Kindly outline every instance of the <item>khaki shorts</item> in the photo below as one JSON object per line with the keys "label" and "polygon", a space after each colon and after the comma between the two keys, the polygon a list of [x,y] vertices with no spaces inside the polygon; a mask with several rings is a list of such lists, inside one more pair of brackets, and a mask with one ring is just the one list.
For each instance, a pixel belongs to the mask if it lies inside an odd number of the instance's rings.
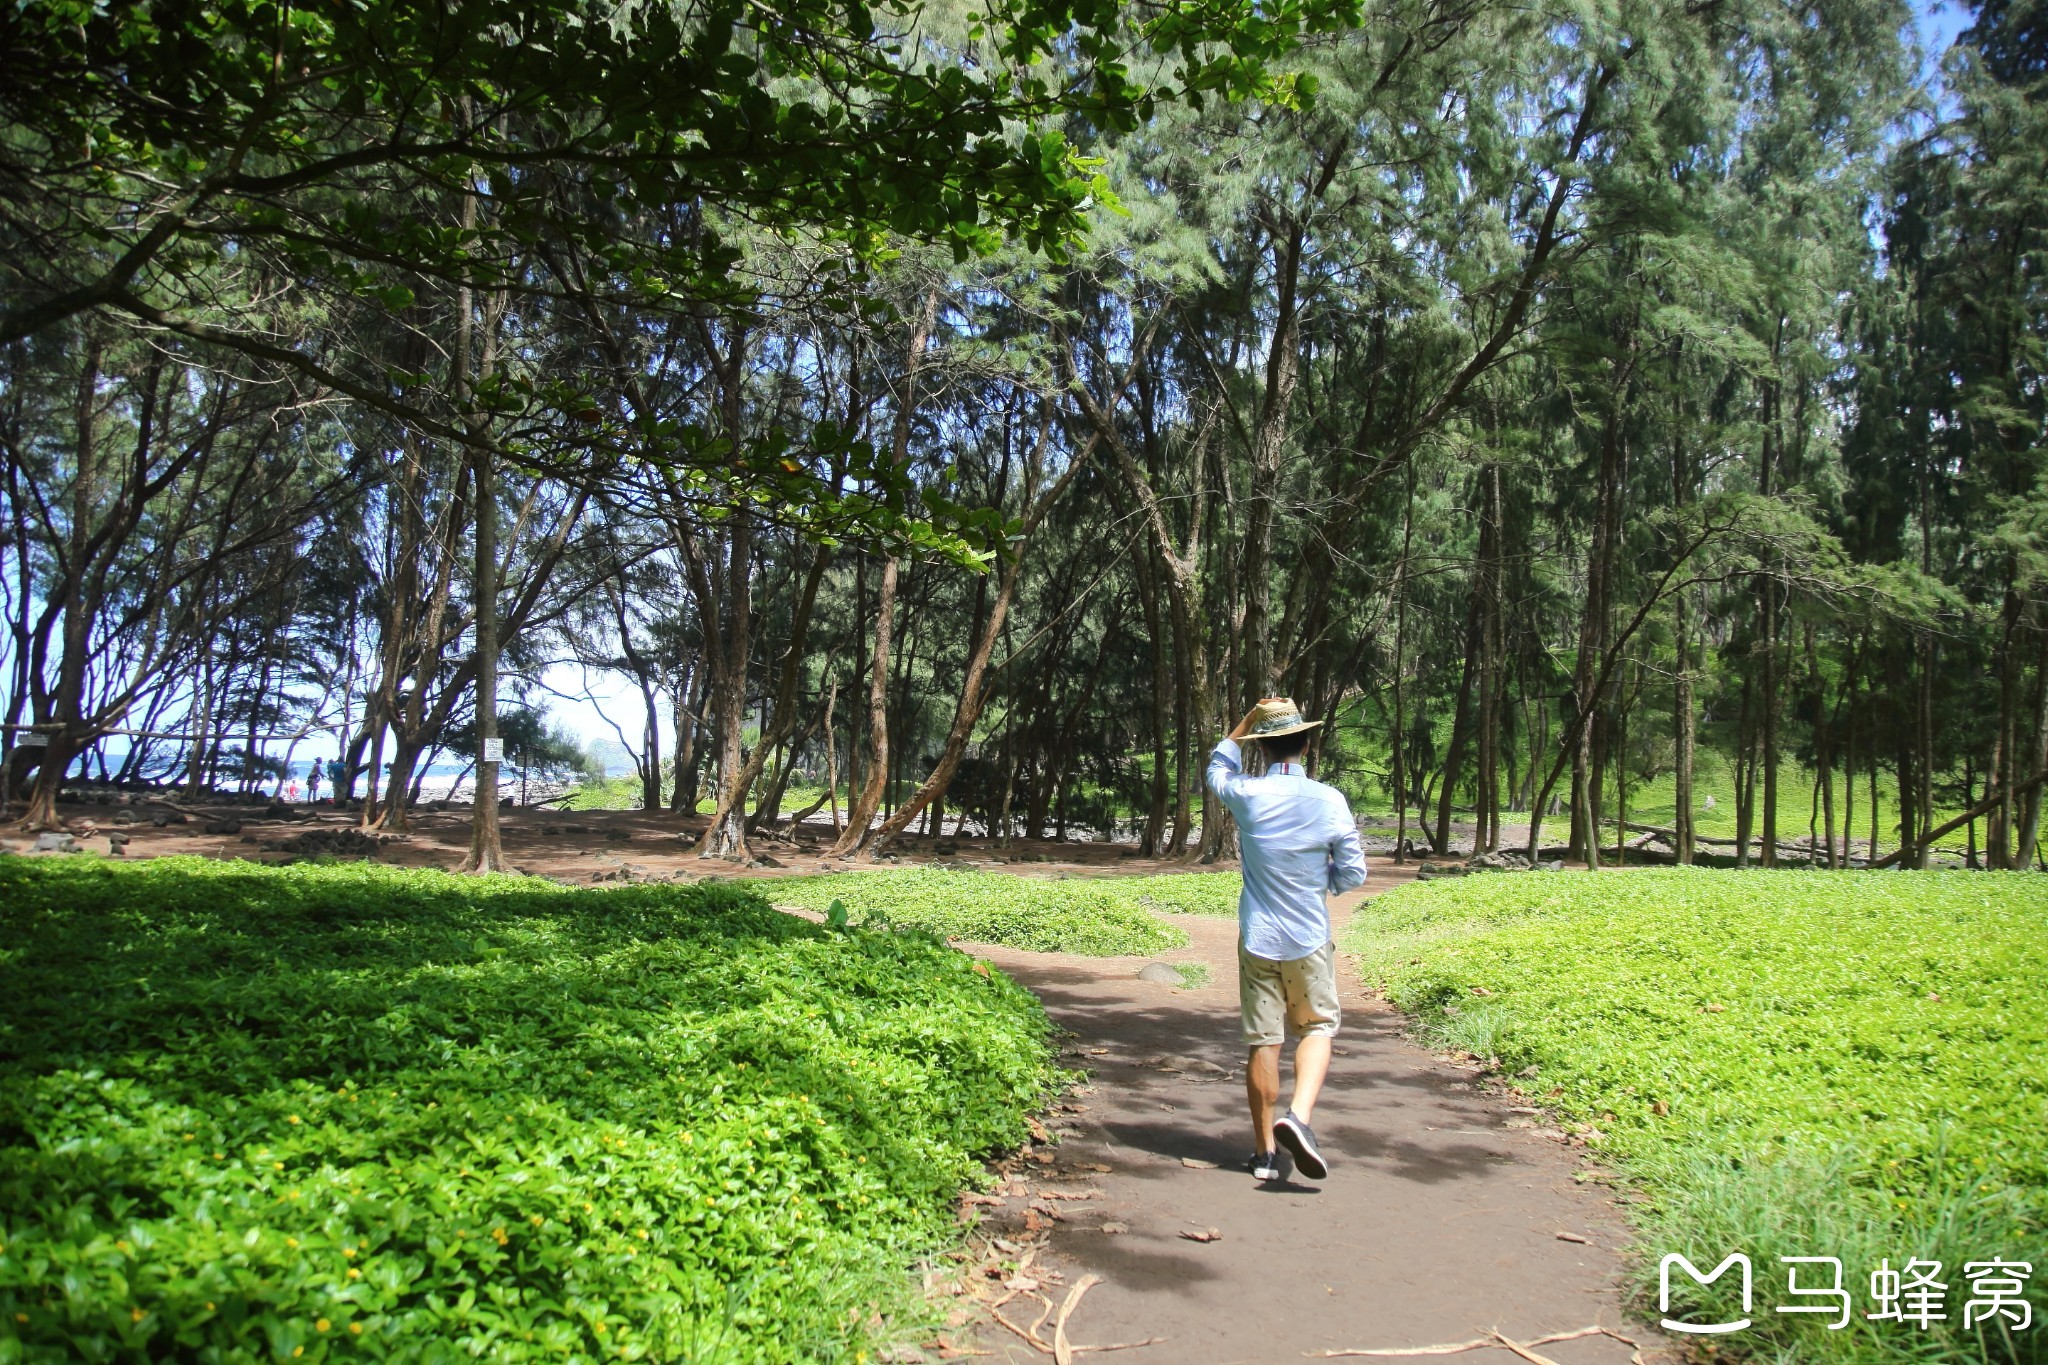
{"label": "khaki shorts", "polygon": [[1336,983],[1334,943],[1328,943],[1308,957],[1286,961],[1262,959],[1239,948],[1241,1016],[1244,1042],[1248,1047],[1277,1046],[1286,1038],[1295,1039],[1307,1036],[1335,1036],[1342,1021]]}

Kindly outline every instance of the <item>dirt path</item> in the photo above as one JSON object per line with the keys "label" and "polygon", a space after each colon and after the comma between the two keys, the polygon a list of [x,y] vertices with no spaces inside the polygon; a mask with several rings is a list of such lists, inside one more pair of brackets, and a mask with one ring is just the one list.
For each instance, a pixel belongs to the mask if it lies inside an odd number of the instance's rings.
{"label": "dirt path", "polygon": [[[1057,1212],[1050,1239],[1031,1270],[1055,1304],[1088,1274],[1102,1276],[1074,1313],[1067,1335],[1077,1345],[1164,1340],[1103,1358],[1139,1365],[1263,1365],[1339,1348],[1414,1346],[1470,1340],[1495,1328],[1520,1341],[1602,1323],[1649,1347],[1654,1337],[1624,1317],[1618,1287],[1626,1226],[1598,1185],[1577,1183],[1572,1149],[1529,1131],[1473,1077],[1404,1041],[1397,1013],[1365,996],[1347,971],[1344,1027],[1315,1127],[1334,1169],[1327,1181],[1260,1188],[1239,1167],[1249,1150],[1237,1019],[1234,921],[1180,917],[1194,941],[1164,961],[1208,964],[1209,985],[1186,991],[1136,978],[1147,958],[1091,959],[987,947],[974,948],[1039,994],[1054,1019],[1074,1034],[1067,1061],[1093,1074],[1070,1102],[1080,1107],[1037,1188],[1066,1196],[1005,1201]],[[1560,1365],[1623,1365],[1633,1353],[1617,1341],[1595,1336],[1540,1348]],[[1008,1329],[989,1326],[976,1344],[998,1360],[1041,1361],[1048,1357]],[[1372,891],[1405,881],[1404,871],[1373,862]],[[1482,1362],[1515,1360],[1498,1349],[1455,1358]],[[1203,1244],[1180,1235],[1214,1228],[1221,1239]],[[1358,898],[1339,905],[1340,923]]]}

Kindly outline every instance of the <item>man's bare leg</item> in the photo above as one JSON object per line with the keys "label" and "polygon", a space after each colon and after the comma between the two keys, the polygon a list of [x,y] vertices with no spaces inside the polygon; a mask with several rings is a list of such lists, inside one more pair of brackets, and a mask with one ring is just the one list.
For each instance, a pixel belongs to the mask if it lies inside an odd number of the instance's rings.
{"label": "man's bare leg", "polygon": [[[1294,1056],[1294,1091],[1290,1109],[1303,1122],[1311,1122],[1314,1108],[1327,1075],[1331,1057],[1332,1042],[1328,1036],[1312,1035],[1299,1039]],[[1278,1094],[1277,1055],[1273,1067],[1274,1093]]]}
{"label": "man's bare leg", "polygon": [[1246,1090],[1255,1137],[1254,1152],[1263,1154],[1275,1150],[1273,1124],[1278,1116],[1280,1047],[1276,1044],[1249,1048],[1246,1072]]}

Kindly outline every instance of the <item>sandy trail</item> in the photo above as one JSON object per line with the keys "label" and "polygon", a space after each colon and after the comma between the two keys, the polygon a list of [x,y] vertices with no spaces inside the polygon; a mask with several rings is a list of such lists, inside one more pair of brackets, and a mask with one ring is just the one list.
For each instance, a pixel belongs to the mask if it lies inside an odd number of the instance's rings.
{"label": "sandy trail", "polygon": [[[1347,970],[1343,993],[1345,1025],[1314,1126],[1334,1168],[1327,1181],[1259,1187],[1239,1167],[1249,1150],[1237,1019],[1234,921],[1178,917],[1193,941],[1164,960],[1208,964],[1210,984],[1186,991],[1136,978],[1144,958],[1095,959],[973,947],[1041,996],[1054,1020],[1073,1033],[1065,1061],[1093,1074],[1069,1102],[1080,1107],[1042,1187],[1100,1193],[1050,1204],[1060,1216],[1040,1257],[1054,1303],[1087,1274],[1103,1276],[1074,1313],[1068,1335],[1077,1345],[1164,1340],[1094,1359],[1215,1365],[1292,1361],[1335,1348],[1415,1346],[1471,1340],[1495,1328],[1520,1341],[1603,1323],[1649,1348],[1657,1338],[1623,1314],[1619,1284],[1627,1227],[1599,1184],[1576,1182],[1577,1153],[1528,1129],[1470,1073],[1440,1061],[1403,1039],[1399,1014],[1366,996]],[[1559,1365],[1625,1365],[1633,1352],[1615,1340],[1596,1336],[1539,1348]],[[976,1343],[1002,1361],[1049,1358],[1008,1330],[990,1325]],[[1373,860],[1372,893],[1413,875]],[[1498,1347],[1452,1358],[1487,1363],[1517,1359]],[[1221,1238],[1203,1244],[1180,1234],[1214,1228]],[[1363,895],[1339,903],[1340,924]]]}

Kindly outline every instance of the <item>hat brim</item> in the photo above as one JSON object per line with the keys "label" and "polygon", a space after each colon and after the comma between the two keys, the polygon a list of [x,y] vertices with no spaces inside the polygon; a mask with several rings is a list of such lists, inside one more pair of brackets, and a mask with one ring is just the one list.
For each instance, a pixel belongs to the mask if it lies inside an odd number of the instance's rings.
{"label": "hat brim", "polygon": [[1310,720],[1282,728],[1257,732],[1247,737],[1254,740],[1261,740],[1294,734],[1320,727],[1324,723],[1320,720]]}

